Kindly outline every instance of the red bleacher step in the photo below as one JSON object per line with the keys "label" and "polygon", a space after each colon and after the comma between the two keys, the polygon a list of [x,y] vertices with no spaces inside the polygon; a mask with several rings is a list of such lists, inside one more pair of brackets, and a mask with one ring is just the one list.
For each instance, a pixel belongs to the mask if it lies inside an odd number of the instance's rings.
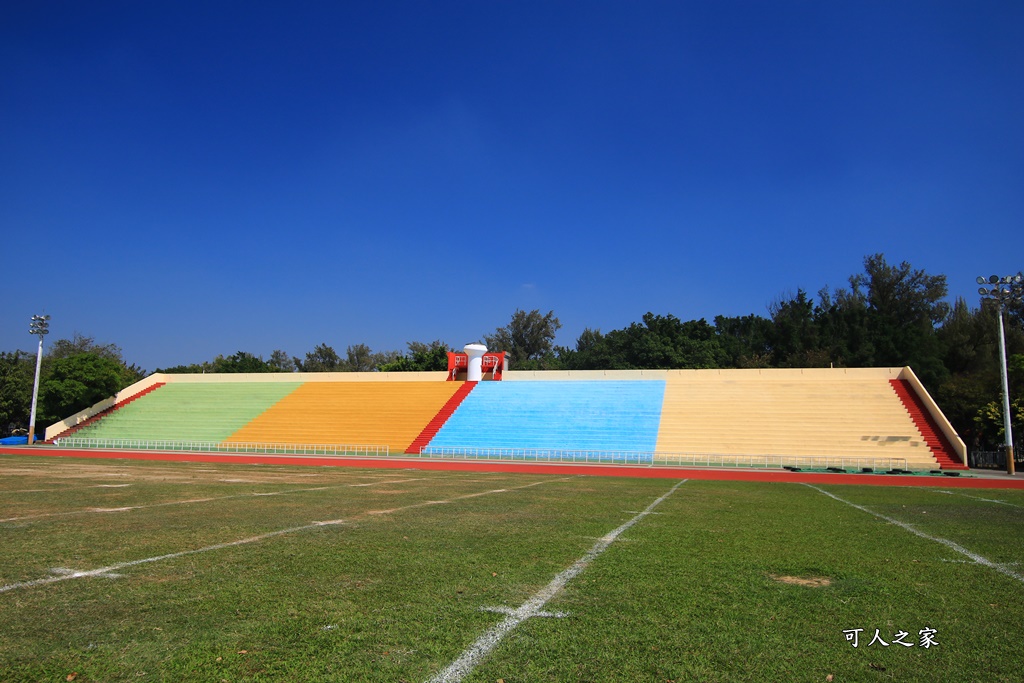
{"label": "red bleacher step", "polygon": [[419,434],[404,452],[408,454],[419,454],[421,449],[428,444],[475,386],[477,382],[466,381],[457,390]]}
{"label": "red bleacher step", "polygon": [[890,384],[897,395],[900,399],[926,444],[932,452],[941,469],[960,470],[969,469],[960,460],[948,439],[942,432],[921,399],[906,380],[891,379]]}

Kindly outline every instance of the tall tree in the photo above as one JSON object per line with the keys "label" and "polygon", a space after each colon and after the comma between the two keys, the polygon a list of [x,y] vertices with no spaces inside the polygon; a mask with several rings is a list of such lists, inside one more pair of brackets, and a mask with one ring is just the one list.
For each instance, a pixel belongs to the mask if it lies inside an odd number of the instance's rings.
{"label": "tall tree", "polygon": [[663,316],[648,312],[643,317],[643,323],[632,323],[629,327],[602,335],[598,333],[578,341],[576,355],[569,354],[566,364],[574,369],[644,369],[677,368],[720,368],[727,356],[716,336],[716,330],[703,319],[683,322],[671,314]]}
{"label": "tall tree", "polygon": [[411,342],[407,343],[408,353],[383,363],[378,363],[377,369],[383,372],[416,371],[443,371],[447,369],[448,353],[451,349],[447,344],[438,339],[428,344],[421,342]]}
{"label": "tall tree", "polygon": [[827,366],[830,361],[827,351],[821,348],[814,304],[803,289],[799,289],[795,295],[777,301],[769,307],[772,323],[771,330],[767,336],[772,355],[772,364],[776,367],[808,367]]}
{"label": "tall tree", "polygon": [[935,388],[949,376],[942,362],[942,352],[936,333],[936,326],[942,324],[949,312],[949,305],[944,301],[948,290],[945,275],[930,275],[922,270],[913,269],[909,263],[904,261],[897,266],[888,264],[881,253],[865,258],[865,273],[851,278],[851,288],[855,294],[863,297],[868,310],[867,325],[868,333],[875,352],[874,364],[885,366],[911,365],[925,384]]}
{"label": "tall tree", "polygon": [[28,426],[32,387],[34,379],[34,354],[20,351],[8,352],[0,352],[0,434],[5,436],[17,430],[26,430]]}
{"label": "tall tree", "polygon": [[76,332],[71,339],[58,339],[51,344],[46,354],[48,358],[56,360],[84,353],[91,353],[97,356],[123,362],[122,349],[114,344],[100,344],[96,342],[94,337],[86,336]]}
{"label": "tall tree", "polygon": [[320,344],[315,347],[313,351],[307,353],[304,361],[297,358],[293,359],[299,371],[304,372],[333,372],[340,371],[342,363],[341,359],[335,350],[330,346],[326,344]]}
{"label": "tall tree", "polygon": [[260,356],[256,356],[250,353],[242,351],[239,351],[227,357],[217,356],[213,362],[213,371],[217,373],[265,373],[274,372],[274,369]]}
{"label": "tall tree", "polygon": [[561,323],[551,310],[543,316],[538,309],[528,312],[518,309],[513,314],[510,322],[506,327],[497,328],[492,335],[485,336],[485,342],[489,350],[496,352],[504,351],[508,353],[510,362],[518,364],[530,360],[538,360],[553,353],[553,342]]}
{"label": "tall tree", "polygon": [[726,366],[738,368],[751,368],[772,367],[772,349],[771,340],[773,329],[772,321],[756,314],[739,317],[715,316],[714,324],[719,342],[726,357]]}
{"label": "tall tree", "polygon": [[282,350],[278,349],[273,351],[267,363],[275,372],[295,372],[297,368],[295,360]]}
{"label": "tall tree", "polygon": [[80,353],[53,360],[47,379],[41,382],[39,403],[41,423],[58,421],[86,408],[105,398],[112,396],[122,389],[137,381],[136,375],[121,362],[93,353]]}
{"label": "tall tree", "polygon": [[564,347],[556,347],[555,353],[563,369],[572,370],[599,369],[599,356],[608,352],[605,347],[604,336],[599,329],[588,328],[584,329],[577,339],[575,349]]}
{"label": "tall tree", "polygon": [[82,354],[90,354],[115,361],[123,365],[131,375],[135,377],[135,381],[141,379],[147,375],[146,371],[134,364],[129,364],[124,360],[122,348],[112,343],[103,344],[97,343],[94,337],[86,336],[76,332],[71,339],[59,339],[53,342],[47,351],[44,360],[44,367],[43,374],[49,374],[49,363],[56,360]]}
{"label": "tall tree", "polygon": [[354,372],[369,372],[375,369],[373,353],[368,345],[364,344],[358,344],[354,345],[349,345],[346,350],[346,360],[340,369],[345,371]]}

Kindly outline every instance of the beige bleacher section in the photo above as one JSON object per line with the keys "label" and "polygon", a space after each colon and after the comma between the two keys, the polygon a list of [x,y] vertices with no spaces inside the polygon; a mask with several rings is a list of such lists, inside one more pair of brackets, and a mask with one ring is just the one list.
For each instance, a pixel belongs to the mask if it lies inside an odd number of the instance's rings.
{"label": "beige bleacher section", "polygon": [[900,377],[904,369],[684,371],[666,375],[666,389],[657,446],[658,458],[665,459],[674,454],[730,456],[780,455],[830,459],[829,464],[888,466],[904,466],[909,469],[937,469],[938,465],[888,380]]}
{"label": "beige bleacher section", "polygon": [[348,445],[352,446],[387,445],[392,453],[402,453],[462,384],[444,381],[431,382],[371,381],[315,381],[307,382],[223,442],[227,444],[255,443]]}

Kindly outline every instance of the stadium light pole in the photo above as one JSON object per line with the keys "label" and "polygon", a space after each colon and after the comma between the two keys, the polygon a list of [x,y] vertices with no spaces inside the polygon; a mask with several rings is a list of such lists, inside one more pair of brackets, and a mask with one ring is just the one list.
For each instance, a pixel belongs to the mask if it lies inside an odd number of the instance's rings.
{"label": "stadium light pole", "polygon": [[49,315],[32,315],[29,332],[34,335],[38,335],[39,339],[30,415],[29,430],[27,442],[29,446],[34,443],[36,411],[39,385],[44,336],[50,331],[48,329],[50,317]]}
{"label": "stadium light pole", "polygon": [[977,277],[977,284],[986,286],[980,287],[978,291],[981,296],[996,302],[999,323],[1001,372],[1006,461],[1007,474],[1014,475],[1015,471],[1009,391],[1004,321],[1004,311],[1007,305],[1015,301],[1021,301],[1024,296],[1024,275],[1019,274],[1001,277],[992,274],[988,279],[981,276]]}

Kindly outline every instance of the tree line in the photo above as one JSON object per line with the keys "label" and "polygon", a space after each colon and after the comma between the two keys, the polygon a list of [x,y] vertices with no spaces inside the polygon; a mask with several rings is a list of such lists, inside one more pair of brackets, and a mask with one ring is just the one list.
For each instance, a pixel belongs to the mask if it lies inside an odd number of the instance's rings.
{"label": "tree line", "polygon": [[[60,339],[49,346],[42,361],[36,425],[38,433],[45,426],[61,420],[110,396],[145,377],[147,373],[142,369],[125,361],[120,348],[113,344],[99,344],[94,338],[76,334],[70,339]],[[26,434],[29,423],[35,370],[36,353],[18,350],[11,352],[0,352],[0,427],[4,434]]]}
{"label": "tree line", "polygon": [[[889,264],[881,253],[864,258],[864,271],[848,277],[847,287],[820,289],[814,296],[801,289],[777,298],[764,314],[684,321],[671,314],[645,313],[640,320],[618,330],[584,329],[572,347],[553,344],[561,323],[553,312],[515,310],[508,324],[482,337],[490,351],[507,351],[511,369],[585,370],[607,369],[863,367],[911,366],[965,441],[972,449],[993,448],[1003,441],[997,310],[990,300],[973,307],[962,299],[947,304],[947,278],[913,268],[909,263]],[[37,424],[49,424],[95,403],[147,374],[124,360],[118,347],[78,335],[52,344],[45,357]],[[374,351],[364,344],[348,345],[343,356],[325,342],[299,358],[277,349],[267,358],[243,351],[199,363],[158,369],[166,373],[435,371],[447,369],[448,343],[439,340],[407,343],[407,351]],[[35,354],[16,351],[0,354],[0,427],[10,431],[27,426]],[[1024,306],[1018,303],[1007,311],[1006,327],[1015,436],[1024,432]]]}

